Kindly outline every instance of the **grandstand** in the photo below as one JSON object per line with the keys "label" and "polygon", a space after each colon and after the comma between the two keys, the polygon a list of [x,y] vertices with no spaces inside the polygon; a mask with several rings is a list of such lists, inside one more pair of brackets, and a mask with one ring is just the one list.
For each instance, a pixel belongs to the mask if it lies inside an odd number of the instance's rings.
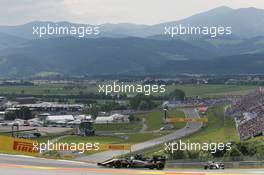
{"label": "grandstand", "polygon": [[225,115],[234,118],[236,125],[240,138],[240,140],[247,140],[253,137],[260,136],[258,135],[263,135],[264,131],[264,90],[263,88],[259,88],[259,89],[240,98],[235,100],[230,107],[225,110]]}

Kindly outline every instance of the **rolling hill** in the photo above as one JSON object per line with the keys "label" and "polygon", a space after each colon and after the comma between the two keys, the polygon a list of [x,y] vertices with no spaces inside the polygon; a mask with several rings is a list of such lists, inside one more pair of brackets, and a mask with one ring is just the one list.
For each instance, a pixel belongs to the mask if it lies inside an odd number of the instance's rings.
{"label": "rolling hill", "polygon": [[[246,45],[242,47],[242,43],[249,43],[247,42],[241,42],[237,47],[237,52],[242,54],[222,55],[205,49],[181,40],[156,40],[128,37],[130,38],[101,38],[89,39],[67,38],[61,37],[59,38],[54,38],[28,41],[22,44],[12,47],[2,49],[0,53],[0,73],[2,77],[33,76],[42,72],[51,72],[62,75],[94,75],[117,74],[164,74],[187,73],[264,73],[264,53],[261,48],[259,52],[245,53],[251,48]],[[252,39],[252,43],[258,43],[262,44],[262,39]],[[252,50],[258,50],[254,46]],[[235,49],[230,50],[235,52]]]}
{"label": "rolling hill", "polygon": [[20,37],[19,37],[3,33],[0,33],[0,49],[1,49],[17,45],[22,43],[28,40],[25,39]]}
{"label": "rolling hill", "polygon": [[61,38],[52,38],[48,39],[32,40],[18,46],[2,49],[0,53],[0,75],[24,75],[26,76],[35,74],[41,71],[48,71],[57,72],[63,74],[106,74],[131,73],[131,72],[146,73],[145,69],[150,66],[157,66],[169,60],[199,60],[217,56],[211,52],[181,40],[164,41],[129,37],[130,38],[121,38],[117,39],[109,38],[81,39],[71,37],[69,38],[59,37]]}

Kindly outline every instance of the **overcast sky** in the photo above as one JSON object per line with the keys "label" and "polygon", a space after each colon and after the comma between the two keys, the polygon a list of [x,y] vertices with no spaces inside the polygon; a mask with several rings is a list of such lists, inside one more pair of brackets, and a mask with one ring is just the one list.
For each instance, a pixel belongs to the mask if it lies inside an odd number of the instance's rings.
{"label": "overcast sky", "polygon": [[125,22],[141,24],[153,24],[181,19],[216,7],[225,5],[233,8],[254,7],[264,9],[264,0],[0,0],[0,25],[10,25],[21,24],[36,20],[63,21],[67,21],[79,23],[95,24],[108,23],[118,23]]}

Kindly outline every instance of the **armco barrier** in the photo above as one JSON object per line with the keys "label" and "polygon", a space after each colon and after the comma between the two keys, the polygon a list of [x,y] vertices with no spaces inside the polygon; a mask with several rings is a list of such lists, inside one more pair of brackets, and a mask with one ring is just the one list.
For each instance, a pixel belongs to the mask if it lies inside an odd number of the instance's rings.
{"label": "armco barrier", "polygon": [[[226,168],[264,168],[264,161],[239,161],[235,162],[222,162],[224,163]],[[167,167],[174,168],[203,168],[203,167],[206,162],[184,162],[186,163],[173,162],[169,161],[168,163],[167,161]]]}

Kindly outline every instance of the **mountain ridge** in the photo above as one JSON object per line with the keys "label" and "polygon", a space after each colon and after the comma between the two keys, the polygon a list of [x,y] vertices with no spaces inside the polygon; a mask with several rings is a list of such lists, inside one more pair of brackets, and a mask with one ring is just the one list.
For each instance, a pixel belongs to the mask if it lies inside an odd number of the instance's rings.
{"label": "mountain ridge", "polygon": [[137,37],[149,37],[153,35],[159,35],[164,33],[164,27],[169,25],[188,24],[195,26],[205,25],[212,26],[216,25],[223,26],[232,26],[234,35],[243,38],[247,38],[259,36],[264,35],[264,22],[259,20],[262,17],[264,20],[264,9],[259,9],[250,7],[246,8],[233,9],[226,6],[221,6],[216,8],[203,12],[196,14],[186,18],[180,20],[174,21],[165,22],[153,25],[136,24],[126,23],[113,24],[107,23],[98,25],[73,23],[65,21],[54,22],[46,21],[33,21],[22,25],[12,26],[0,26],[0,32],[29,39],[37,39],[32,36],[32,26],[50,23],[51,24],[59,24],[77,26],[89,25],[90,26],[99,26],[101,29],[101,36],[95,36],[98,37],[111,37],[115,38],[132,36]]}
{"label": "mountain ridge", "polygon": [[[233,9],[224,6],[191,16],[182,20],[154,25],[136,25],[127,23],[113,24],[102,24],[104,29],[99,37],[95,36],[91,37],[83,38],[68,36],[57,36],[41,38],[36,37],[32,37],[32,25],[46,25],[50,23],[49,21],[34,21],[23,25],[15,26],[0,26],[0,77],[29,77],[40,74],[42,72],[52,72],[53,75],[64,75],[68,76],[77,75],[125,74],[138,73],[138,74],[161,73],[178,73],[182,72],[195,73],[222,73],[226,72],[235,73],[242,73],[253,72],[264,73],[260,66],[264,67],[264,21],[259,18],[264,19],[264,10],[252,8],[237,9]],[[203,25],[203,24],[212,25],[216,22],[222,21],[221,25],[233,24],[236,35],[225,37],[212,38],[204,36],[195,38],[192,35],[190,39],[182,38],[173,38],[163,35],[164,26],[188,23]],[[73,25],[78,27],[81,24],[74,24],[66,21],[62,21],[57,24],[69,26]],[[214,17],[218,20],[213,21]]]}

